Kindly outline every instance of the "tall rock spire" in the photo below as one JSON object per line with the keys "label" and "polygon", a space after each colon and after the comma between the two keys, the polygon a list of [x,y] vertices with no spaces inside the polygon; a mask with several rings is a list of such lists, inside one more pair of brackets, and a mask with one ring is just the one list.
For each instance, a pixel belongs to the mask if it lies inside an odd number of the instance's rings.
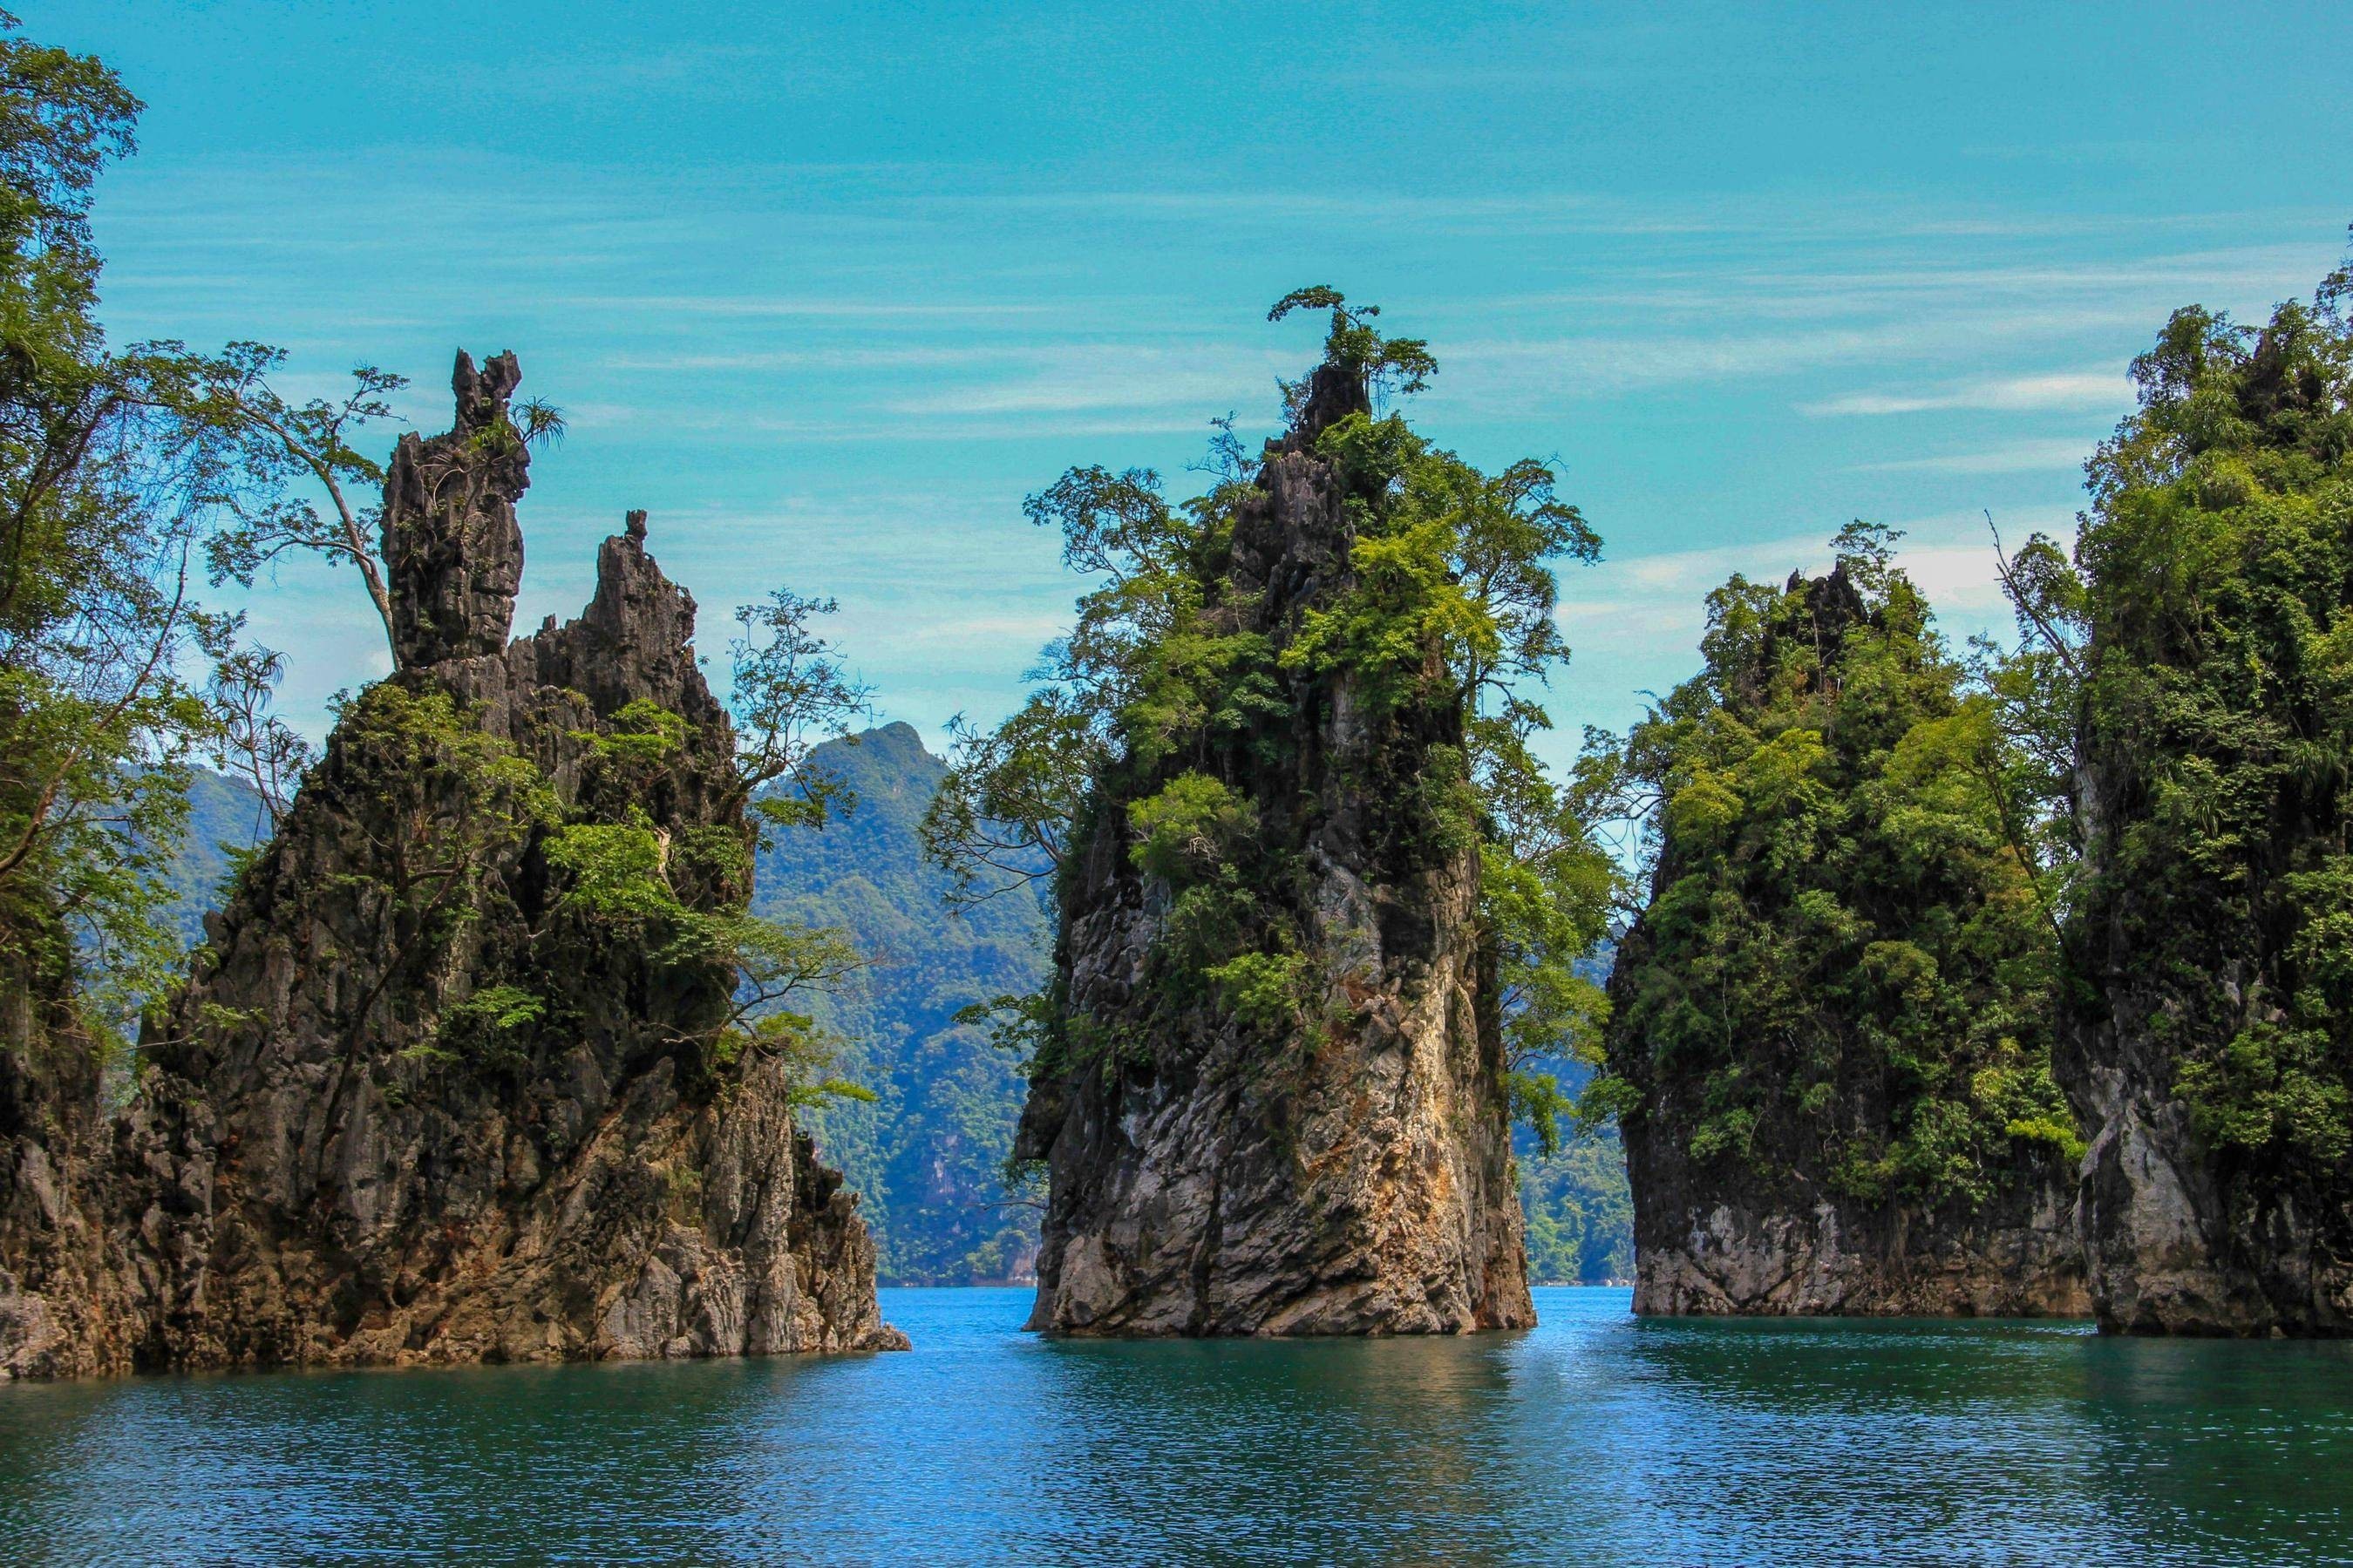
{"label": "tall rock spire", "polygon": [[412,433],[401,437],[386,476],[380,529],[394,615],[394,640],[398,666],[406,669],[498,652],[506,645],[522,572],[524,548],[515,506],[528,486],[529,451],[508,415],[509,399],[522,378],[513,353],[501,353],[479,368],[461,349],[452,374],[457,413],[452,430],[427,440]]}
{"label": "tall rock spire", "polygon": [[[1532,1324],[1518,1198],[1513,1185],[1494,962],[1479,939],[1476,837],[1435,830],[1431,812],[1451,780],[1468,789],[1460,694],[1426,686],[1398,703],[1375,702],[1356,673],[1267,661],[1270,698],[1248,725],[1184,737],[1176,755],[1102,784],[1065,866],[1058,958],[1063,1036],[1034,1074],[1016,1156],[1045,1161],[1050,1180],[1032,1329],[1077,1335],[1279,1335],[1456,1332]],[[1268,447],[1254,485],[1234,513],[1229,554],[1203,585],[1210,636],[1278,650],[1354,589],[1356,526],[1347,480],[1315,445],[1324,428],[1369,409],[1362,377],[1328,363],[1314,373],[1290,434]],[[1247,896],[1263,921],[1296,934],[1296,952],[1243,954],[1269,997],[1238,1003],[1230,986],[1192,984],[1175,955],[1188,912],[1232,891]],[[1138,856],[1133,824],[1170,792],[1219,800],[1226,821],[1248,824],[1248,865],[1200,876]]]}
{"label": "tall rock spire", "polygon": [[[644,512],[602,545],[596,598],[580,619],[506,642],[522,552],[513,504],[526,484],[526,457],[504,410],[520,372],[511,353],[477,369],[459,355],[452,431],[402,440],[387,477],[384,530],[402,668],[351,700],[274,838],[242,872],[182,988],[142,1031],[148,1070],[117,1131],[111,1171],[93,1154],[70,1173],[90,1218],[71,1258],[53,1262],[63,1228],[12,1226],[18,1205],[0,1203],[0,1373],[697,1356],[903,1347],[875,1305],[873,1246],[851,1194],[797,1128],[786,1066],[728,1037],[736,971],[723,954],[680,937],[725,927],[748,899],[752,845],[729,717],[706,687],[692,649],[695,605],[647,553]],[[564,846],[638,845],[659,866],[655,907],[617,913],[572,897],[582,877]]]}

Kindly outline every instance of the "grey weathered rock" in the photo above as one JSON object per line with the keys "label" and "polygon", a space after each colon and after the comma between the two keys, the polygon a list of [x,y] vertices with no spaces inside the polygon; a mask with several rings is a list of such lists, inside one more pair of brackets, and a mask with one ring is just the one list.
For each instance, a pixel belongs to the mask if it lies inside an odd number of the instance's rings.
{"label": "grey weathered rock", "polygon": [[[557,825],[649,830],[678,900],[693,910],[736,909],[748,893],[750,835],[727,715],[707,689],[691,648],[694,605],[645,553],[643,512],[600,549],[597,593],[580,620],[506,642],[522,550],[513,511],[528,460],[504,408],[520,373],[506,354],[479,372],[459,357],[457,431],[402,444],[387,478],[385,532],[403,668],[349,705],[284,823],[215,916],[190,983],[147,1033],[151,1069],[121,1121],[103,1180],[105,1320],[79,1332],[90,1350],[66,1370],[697,1356],[903,1347],[875,1307],[872,1248],[854,1201],[797,1131],[781,1065],[732,1061],[719,1046],[734,973],[712,956],[667,950],[659,929],[595,918],[568,905],[547,845]],[[649,742],[646,704],[676,717],[673,737]]]}
{"label": "grey weathered rock", "polygon": [[2103,1329],[2140,1333],[2353,1338],[2353,1156],[2347,1146],[2353,1081],[2346,918],[2353,863],[2343,664],[2330,655],[2353,633],[2353,579],[2346,549],[2353,485],[2346,433],[2353,395],[2341,271],[2307,303],[2285,300],[2256,331],[2185,309],[2133,366],[2139,404],[2089,466],[2092,503],[2073,549],[2084,584],[2071,783],[2082,851],[2073,889],[2067,953],[2082,1001],[2066,1018],[2053,1070],[2093,1133],[2082,1197],[2093,1296]]}
{"label": "grey weathered rock", "polygon": [[528,486],[528,453],[507,415],[508,400],[522,376],[513,353],[498,354],[480,369],[460,351],[452,374],[457,413],[452,430],[427,440],[410,432],[400,438],[386,474],[381,531],[397,664],[403,668],[427,668],[448,660],[496,654],[505,647],[522,576],[524,549],[515,505]]}
{"label": "grey weathered rock", "polygon": [[98,1372],[126,1359],[136,1319],[126,1298],[127,1282],[110,1245],[105,1202],[109,1132],[100,1111],[100,1057],[69,1005],[70,977],[60,969],[19,962],[0,975],[0,1382],[17,1376],[58,1377]]}
{"label": "grey weathered rock", "polygon": [[1978,1212],[1855,1202],[1814,1181],[1768,1181],[1704,1170],[1686,1156],[1680,1138],[1645,1118],[1629,1118],[1623,1129],[1635,1205],[1636,1310],[1644,1314],[1754,1316],[2083,1316],[2088,1313],[2073,1185],[2063,1179],[2013,1189]]}
{"label": "grey weathered rock", "polygon": [[[2353,1209],[2342,1189],[2202,1140],[2177,1089],[2189,1043],[2278,1018],[2280,955],[2252,943],[2237,952],[2201,949],[2202,975],[2176,962],[2159,963],[2125,935],[2158,919],[2136,907],[2142,891],[2114,873],[2119,837],[2129,828],[2114,805],[2122,792],[2106,773],[2110,759],[2095,742],[2076,778],[2087,853],[2087,908],[2078,960],[2100,1000],[2071,1019],[2055,1067],[2094,1132],[2082,1185],[2083,1225],[2094,1309],[2104,1329],[2126,1332],[2240,1336],[2353,1336]],[[2296,865],[2292,848],[2275,844],[2249,854]]]}
{"label": "grey weathered rock", "polygon": [[[1135,1044],[1042,1067],[1032,1083],[1017,1154],[1046,1160],[1051,1183],[1031,1328],[1082,1335],[1274,1335],[1454,1332],[1533,1323],[1517,1197],[1512,1183],[1494,976],[1475,939],[1476,848],[1430,849],[1412,805],[1437,748],[1462,745],[1459,710],[1422,698],[1371,718],[1349,674],[1288,675],[1285,712],[1265,723],[1279,743],[1208,742],[1187,757],[1251,802],[1267,836],[1295,851],[1296,878],[1260,891],[1296,922],[1323,1016],[1276,1036],[1209,1005],[1174,1005],[1154,994],[1155,950],[1170,889],[1132,864],[1124,803],[1155,790],[1180,763],[1098,799],[1068,868],[1057,957],[1068,1016],[1085,1037]],[[1366,405],[1361,382],[1329,367],[1318,371],[1296,428],[1269,449],[1237,522],[1221,603],[1232,626],[1287,638],[1304,609],[1329,604],[1350,584],[1353,532],[1339,477],[1312,448],[1324,427]]]}

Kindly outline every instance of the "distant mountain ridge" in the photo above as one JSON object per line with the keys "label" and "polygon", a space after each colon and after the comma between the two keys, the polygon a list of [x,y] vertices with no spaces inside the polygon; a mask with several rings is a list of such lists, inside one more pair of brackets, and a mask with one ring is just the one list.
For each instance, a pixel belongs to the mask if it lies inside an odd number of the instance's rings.
{"label": "distant mountain ridge", "polygon": [[172,855],[165,879],[171,893],[163,911],[163,919],[191,948],[204,941],[203,916],[221,905],[236,856],[266,841],[270,831],[267,810],[254,787],[230,775],[196,768],[191,775],[189,792],[190,815],[186,833]]}

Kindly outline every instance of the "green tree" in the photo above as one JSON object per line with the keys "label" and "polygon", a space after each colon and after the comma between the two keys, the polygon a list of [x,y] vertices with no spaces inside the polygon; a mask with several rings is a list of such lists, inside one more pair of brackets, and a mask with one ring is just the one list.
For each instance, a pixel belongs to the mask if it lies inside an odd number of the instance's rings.
{"label": "green tree", "polygon": [[734,800],[750,810],[761,835],[790,827],[821,827],[830,816],[854,809],[855,796],[833,772],[811,763],[811,754],[821,743],[847,736],[854,721],[870,714],[871,690],[848,675],[837,649],[819,630],[819,618],[839,612],[836,601],[810,599],[779,588],[760,603],[739,606],[734,616],[741,630],[730,646],[730,706],[735,726]]}
{"label": "green tree", "polygon": [[100,260],[91,243],[88,212],[101,166],[133,151],[138,101],[100,61],[23,39],[14,17],[0,14],[0,962],[17,984],[37,974],[49,991],[70,985],[76,971],[94,991],[89,1021],[102,1028],[157,980],[174,952],[154,917],[163,897],[155,873],[185,821],[186,765],[219,728],[186,667],[230,650],[236,623],[197,606],[188,577],[236,453],[219,430],[185,410],[193,362],[170,344],[111,351],[94,316]]}
{"label": "green tree", "polygon": [[[754,912],[750,907],[753,853],[774,847],[779,834],[815,831],[855,808],[855,795],[835,771],[812,762],[812,752],[828,739],[844,745],[850,722],[869,710],[869,691],[849,677],[818,622],[836,606],[778,589],[763,602],[739,607],[730,654],[733,745],[720,821],[673,842],[642,813],[563,823],[546,838],[546,858],[565,880],[558,910],[632,933],[666,966],[723,966],[734,977],[730,1002],[722,1017],[693,1040],[721,1068],[750,1054],[785,1059],[800,1104],[833,1097],[870,1099],[869,1091],[830,1072],[839,1043],[802,1007],[809,994],[833,992],[866,963],[840,925]],[[624,707],[601,727],[575,736],[589,746],[610,798],[642,797],[681,759],[689,740],[687,721],[641,699]],[[743,811],[748,827],[740,834],[725,818]]]}
{"label": "green tree", "polygon": [[[1408,395],[1423,390],[1439,368],[1424,340],[1385,337],[1373,324],[1381,312],[1378,306],[1348,307],[1342,293],[1324,284],[1292,290],[1269,310],[1268,321],[1276,323],[1296,310],[1325,310],[1330,312],[1324,363],[1362,379],[1373,393]],[[1307,384],[1285,384],[1286,402],[1295,408]]]}

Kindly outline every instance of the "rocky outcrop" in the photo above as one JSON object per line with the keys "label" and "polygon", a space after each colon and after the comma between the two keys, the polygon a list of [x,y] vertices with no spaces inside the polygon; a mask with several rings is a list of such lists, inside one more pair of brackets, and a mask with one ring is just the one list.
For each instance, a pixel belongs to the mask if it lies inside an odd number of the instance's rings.
{"label": "rocky outcrop", "polygon": [[2080,1004],[2068,1016],[2054,1066],[2093,1133],[2082,1191],[2092,1296],[2103,1328],[2136,1333],[2353,1337],[2353,709],[2347,702],[2353,614],[2353,328],[2342,268],[2306,301],[2284,301],[2257,331],[2196,307],[2177,311],[2132,369],[2139,403],[2089,463],[2091,509],[2073,551],[2081,573],[2073,795],[2083,849],[2068,943]]}
{"label": "rocky outcrop", "polygon": [[1691,1108],[1670,1099],[1622,1122],[1635,1214],[1635,1310],[1645,1315],[1776,1316],[2076,1317],[2089,1315],[2073,1184],[2063,1168],[2043,1180],[2010,1184],[1984,1205],[1858,1202],[1801,1169],[1769,1177],[1691,1158],[1687,1140]]}
{"label": "rocky outcrop", "polygon": [[596,595],[579,620],[506,641],[522,551],[513,507],[527,483],[527,455],[506,409],[519,374],[510,354],[478,369],[459,356],[454,431],[402,442],[386,478],[384,531],[399,672],[350,701],[285,821],[212,917],[190,981],[147,1028],[147,1072],[120,1124],[103,1186],[118,1313],[75,1371],[728,1355],[902,1347],[876,1310],[872,1247],[851,1195],[797,1131],[784,1065],[741,1050],[727,1030],[735,972],[693,921],[739,911],[748,897],[751,840],[729,721],[696,667],[692,602],[646,553],[643,512],[600,548]]}
{"label": "rocky outcrop", "polygon": [[[1518,1205],[1512,1179],[1493,960],[1478,946],[1476,847],[1431,831],[1429,804],[1458,777],[1463,752],[1460,706],[1451,693],[1376,709],[1352,672],[1281,668],[1261,689],[1277,694],[1250,723],[1185,741],[1182,756],[1104,779],[1064,865],[1057,955],[1060,1032],[1033,1077],[1016,1156],[1044,1161],[1050,1179],[1032,1329],[1071,1336],[1451,1333],[1532,1323]],[[1276,649],[1296,636],[1305,611],[1333,605],[1353,586],[1351,499],[1340,474],[1314,447],[1323,430],[1367,406],[1361,379],[1330,364],[1317,372],[1288,437],[1269,443],[1251,489],[1234,514],[1229,550],[1203,583],[1213,631],[1262,637]],[[1173,949],[1191,889],[1138,864],[1129,811],[1183,772],[1252,823],[1238,868],[1217,871],[1297,942],[1291,1001],[1257,1012],[1186,987]]]}
{"label": "rocky outcrop", "polygon": [[[1894,770],[1890,755],[1955,714],[1954,672],[1925,635],[1925,607],[1898,579],[1865,592],[1844,564],[1817,580],[1793,574],[1780,594],[1746,584],[1745,621],[1718,620],[1710,636],[1710,668],[1635,733],[1630,754],[1666,801],[1647,907],[1617,944],[1606,1038],[1633,1201],[1637,1312],[1664,1315],[2081,1316],[2088,1312],[2071,1158],[2046,1063],[2053,1005],[2033,977],[2051,971],[2050,937],[2001,833],[1968,814],[1982,794],[1940,794],[1928,769]],[[1932,869],[1908,846],[1937,846]]]}
{"label": "rocky outcrop", "polygon": [[71,1005],[71,977],[61,963],[44,965],[20,956],[0,982],[0,1378],[76,1376],[125,1363],[137,1316],[110,1241],[105,1200],[109,1131],[101,1112],[101,1057]]}
{"label": "rocky outcrop", "polygon": [[2168,1090],[2179,1060],[2145,1028],[2105,1020],[2087,1026],[2082,1068],[2070,1077],[2101,1131],[2092,1142],[2082,1197],[2094,1309],[2104,1329],[2116,1331],[2242,1337],[2353,1334],[2353,1221],[2343,1204],[2311,1191],[2281,1194],[2247,1172],[2218,1160],[2191,1127],[2187,1109]]}
{"label": "rocky outcrop", "polygon": [[478,369],[461,353],[452,380],[457,406],[453,429],[427,441],[411,432],[401,437],[386,473],[380,543],[393,612],[393,636],[400,668],[423,668],[452,660],[498,654],[507,643],[522,571],[523,547],[516,505],[528,485],[528,454],[506,412],[522,374],[514,354],[505,352]]}
{"label": "rocky outcrop", "polygon": [[[2095,1132],[2084,1167],[2081,1203],[2093,1303],[2103,1328],[2114,1331],[2221,1336],[2353,1337],[2353,1190],[2341,1148],[2314,1156],[2208,1137],[2181,1091],[2191,1061],[2230,1058],[2232,1046],[2252,1042],[2240,1068],[2253,1087],[2237,1091],[2262,1110],[2251,1121],[2344,1114],[2346,1094],[2319,1071],[2298,1080],[2260,1047],[2307,1021],[2289,1009],[2302,948],[2319,931],[2275,889],[2343,858],[2341,821],[2312,822],[2285,802],[2262,813],[2273,843],[2242,835],[2205,864],[2147,871],[2147,849],[2133,843],[2135,820],[2151,815],[2143,758],[2094,727],[2086,736],[2076,784],[2086,847],[2084,907],[2074,957],[2094,1002],[2070,1019],[2058,1061],[2061,1078]],[[2274,906],[2255,916],[2243,889],[2252,883]],[[2261,868],[2239,879],[2234,860]]]}

